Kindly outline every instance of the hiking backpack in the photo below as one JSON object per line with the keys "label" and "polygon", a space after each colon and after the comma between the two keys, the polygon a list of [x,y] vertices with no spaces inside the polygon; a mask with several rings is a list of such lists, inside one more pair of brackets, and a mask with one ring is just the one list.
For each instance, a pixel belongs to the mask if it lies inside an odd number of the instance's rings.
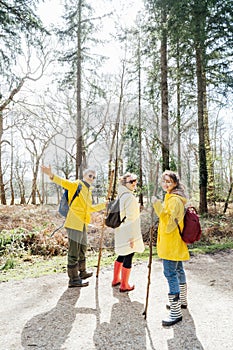
{"label": "hiking backpack", "polygon": [[59,205],[59,209],[58,210],[61,215],[65,217],[67,216],[69,209],[73,201],[79,194],[81,190],[82,186],[83,185],[79,184],[75,193],[69,205],[68,202],[68,190],[66,189],[63,194]]}
{"label": "hiking backpack", "polygon": [[193,207],[189,207],[185,210],[184,221],[184,226],[182,232],[181,231],[177,220],[176,218],[176,223],[177,225],[182,239],[185,243],[190,244],[200,240],[201,236],[201,227],[198,215],[196,209]]}
{"label": "hiking backpack", "polygon": [[118,227],[125,221],[126,217],[126,215],[121,221],[120,214],[120,197],[125,194],[124,192],[121,196],[114,200],[110,201],[107,207],[107,213],[105,219],[105,225],[112,228],[116,228]]}

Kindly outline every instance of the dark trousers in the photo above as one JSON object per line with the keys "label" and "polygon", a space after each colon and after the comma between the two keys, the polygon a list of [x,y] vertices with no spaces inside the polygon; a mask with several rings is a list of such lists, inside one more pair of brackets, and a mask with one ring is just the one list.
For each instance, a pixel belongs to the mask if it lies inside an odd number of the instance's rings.
{"label": "dark trousers", "polygon": [[68,258],[67,256],[68,261],[68,265],[75,265],[77,262],[85,260],[85,258],[87,247],[87,236],[85,226],[83,230],[84,231],[79,231],[67,228],[68,238],[68,245],[69,243],[68,250]]}
{"label": "dark trousers", "polygon": [[132,267],[132,261],[134,254],[135,253],[130,253],[132,254],[129,254],[125,256],[123,256],[119,255],[116,260],[117,261],[121,263],[123,263],[123,267],[125,268],[129,268],[128,269]]}

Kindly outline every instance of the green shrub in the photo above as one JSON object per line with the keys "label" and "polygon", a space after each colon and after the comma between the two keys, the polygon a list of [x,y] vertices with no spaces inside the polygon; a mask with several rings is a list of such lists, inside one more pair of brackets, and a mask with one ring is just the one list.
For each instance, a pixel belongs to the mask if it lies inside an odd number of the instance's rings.
{"label": "green shrub", "polygon": [[1,268],[1,270],[9,270],[14,268],[16,264],[15,263],[14,259],[10,258],[8,259],[7,259],[5,263]]}

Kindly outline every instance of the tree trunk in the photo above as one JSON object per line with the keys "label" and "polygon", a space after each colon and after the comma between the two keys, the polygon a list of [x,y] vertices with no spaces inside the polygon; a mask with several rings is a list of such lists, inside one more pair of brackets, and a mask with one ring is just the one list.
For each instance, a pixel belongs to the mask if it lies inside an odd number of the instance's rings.
{"label": "tree trunk", "polygon": [[138,108],[139,128],[139,186],[140,190],[139,197],[139,202],[142,207],[143,205],[143,192],[142,188],[143,186],[143,182],[142,175],[143,177],[142,168],[142,127],[141,108],[141,49],[140,34],[139,32],[138,39],[138,86]]}
{"label": "tree trunk", "polygon": [[81,12],[82,4],[82,0],[79,0],[78,5],[78,17],[77,40],[77,77],[76,90],[77,88],[76,95],[77,93],[76,100],[77,98],[76,105],[77,120],[76,127],[77,125],[76,136],[76,178],[82,178],[83,172],[82,166],[83,152],[83,147],[82,124],[82,117],[81,94],[81,61],[82,57],[81,46],[81,36],[82,38],[81,22],[82,10]]}
{"label": "tree trunk", "polygon": [[[20,204],[26,204],[25,192],[25,188],[24,179],[25,169],[24,167],[20,165],[19,159],[16,159],[15,168],[15,178],[17,182],[19,190],[20,202]],[[21,170],[21,174],[20,172]]]}
{"label": "tree trunk", "polygon": [[[114,173],[114,179],[112,189],[112,199],[114,198],[116,191],[116,186],[118,174],[118,158],[119,154],[118,150],[119,142],[119,129],[120,119],[122,108],[123,96],[124,92],[123,88],[124,84],[125,70],[125,62],[123,62],[123,64],[121,78],[120,93],[118,107],[117,116],[115,124],[115,126],[111,143],[110,151],[109,164],[109,172],[108,176],[110,179],[110,175],[112,170],[112,164],[114,163],[115,172]],[[114,149],[115,151],[115,160],[114,157]]]}
{"label": "tree trunk", "polygon": [[176,66],[177,72],[177,79],[176,77],[177,83],[177,165],[179,177],[182,178],[181,167],[181,99],[180,84],[181,86],[180,79],[180,65],[179,42],[177,42],[177,49],[176,56],[177,68]]}
{"label": "tree trunk", "polygon": [[209,131],[208,111],[207,102],[207,95],[206,78],[206,74],[203,73],[203,94],[204,114],[203,113],[204,121],[204,126],[205,134],[204,132],[205,140],[206,157],[207,167],[208,176],[207,191],[207,195],[208,199],[211,203],[215,203],[216,199],[215,189],[214,168],[213,155],[210,142]]}
{"label": "tree trunk", "polygon": [[198,89],[197,93],[198,113],[198,124],[199,146],[199,184],[200,196],[199,209],[200,213],[207,213],[208,209],[207,208],[207,183],[208,179],[207,166],[206,156],[205,141],[204,116],[204,101],[203,78],[203,70],[202,51],[198,44],[195,49],[196,59],[196,63],[197,85]]}
{"label": "tree trunk", "polygon": [[10,144],[11,150],[11,157],[10,162],[11,160],[10,171],[10,186],[11,198],[10,205],[14,205],[15,199],[14,189],[13,182],[13,169],[14,157],[14,153],[13,149],[14,147],[13,134],[11,129],[11,146]]}
{"label": "tree trunk", "polygon": [[31,198],[31,204],[36,205],[36,200],[37,186],[36,182],[37,180],[37,176],[36,171],[33,172],[32,187]]}
{"label": "tree trunk", "polygon": [[230,186],[230,187],[227,198],[225,204],[224,208],[223,213],[226,213],[226,211],[228,207],[229,200],[232,192],[233,186],[233,181]]}
{"label": "tree trunk", "polygon": [[207,167],[205,135],[206,132],[205,127],[205,121],[204,116],[206,109],[205,100],[206,96],[205,71],[205,34],[206,22],[207,10],[205,1],[200,3],[194,2],[193,7],[193,19],[194,41],[195,56],[197,84],[197,97],[198,119],[199,150],[199,190],[200,194],[199,205],[199,210],[201,214],[208,212],[207,205],[207,194],[208,174]]}
{"label": "tree trunk", "polygon": [[[38,160],[35,171],[33,173],[32,186],[31,199],[32,197],[31,204],[36,205],[37,203],[37,196],[39,191],[37,187],[37,180],[39,168],[39,160]],[[42,205],[42,197],[43,196],[39,195],[39,200]]]}
{"label": "tree trunk", "polygon": [[3,127],[3,115],[1,110],[0,112],[0,184],[1,200],[1,204],[5,205],[8,203],[6,202],[5,187],[3,178],[2,163],[2,145]]}
{"label": "tree trunk", "polygon": [[161,101],[162,107],[161,105],[162,111],[161,120],[162,136],[161,134],[162,140],[162,165],[163,171],[170,168],[169,165],[169,134],[168,111],[168,95],[167,72],[168,69],[167,64],[167,31],[166,29],[167,17],[164,9],[162,15],[162,23],[163,27],[162,31],[161,48],[160,54],[161,66]]}

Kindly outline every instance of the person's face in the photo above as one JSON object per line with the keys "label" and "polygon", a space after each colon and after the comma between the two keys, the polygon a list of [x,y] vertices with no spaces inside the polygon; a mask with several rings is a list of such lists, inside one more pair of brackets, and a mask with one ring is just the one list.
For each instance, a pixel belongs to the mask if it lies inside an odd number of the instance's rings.
{"label": "person's face", "polygon": [[96,174],[93,172],[89,172],[83,176],[83,180],[87,182],[87,183],[91,185],[94,181],[96,177]]}
{"label": "person's face", "polygon": [[132,178],[133,177],[127,177],[126,186],[129,190],[134,191],[137,185],[137,180]]}
{"label": "person's face", "polygon": [[162,180],[162,186],[163,190],[167,192],[168,193],[169,193],[175,188],[177,184],[173,181],[174,180],[167,175],[166,174]]}

